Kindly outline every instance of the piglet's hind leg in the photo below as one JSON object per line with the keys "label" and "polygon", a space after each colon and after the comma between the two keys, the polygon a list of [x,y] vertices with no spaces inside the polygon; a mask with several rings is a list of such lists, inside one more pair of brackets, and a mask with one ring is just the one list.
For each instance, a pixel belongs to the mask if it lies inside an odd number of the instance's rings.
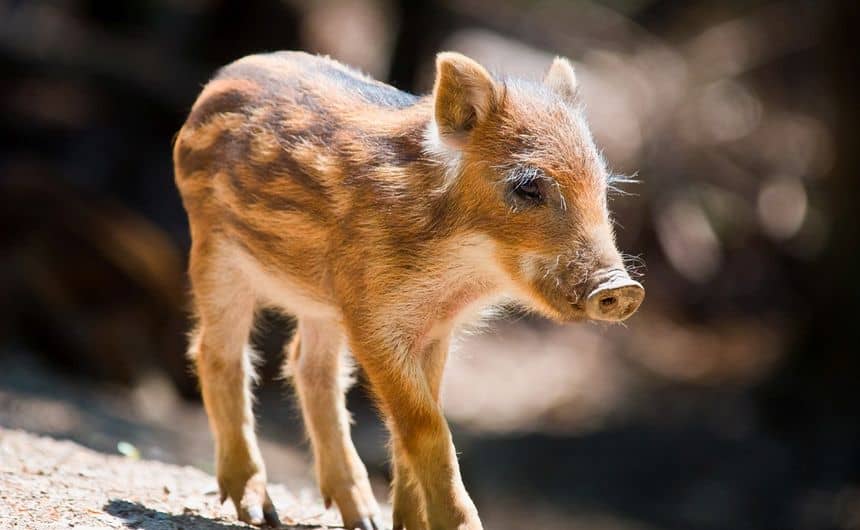
{"label": "piglet's hind leg", "polygon": [[217,474],[222,503],[228,496],[234,503],[239,519],[247,523],[279,525],[279,520],[266,488],[266,471],[257,441],[252,406],[251,383],[254,374],[247,342],[254,312],[254,296],[238,270],[218,268],[218,263],[198,248],[192,249],[191,274],[199,325],[189,353],[196,365],[204,403],[215,440]]}
{"label": "piglet's hind leg", "polygon": [[345,393],[351,384],[350,365],[344,354],[345,342],[339,324],[335,321],[300,317],[296,337],[290,353],[290,372],[295,383],[308,433],[312,443],[319,486],[327,506],[333,501],[340,510],[346,529],[382,530],[379,507],[370,486],[366,469],[353,445],[350,434],[350,417],[346,408]]}

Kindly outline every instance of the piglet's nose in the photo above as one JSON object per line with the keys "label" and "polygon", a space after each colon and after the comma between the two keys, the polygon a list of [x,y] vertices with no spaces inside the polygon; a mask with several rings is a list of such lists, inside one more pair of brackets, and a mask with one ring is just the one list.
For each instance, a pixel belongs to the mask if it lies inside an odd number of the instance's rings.
{"label": "piglet's nose", "polygon": [[614,269],[598,276],[593,288],[586,298],[585,308],[587,317],[594,320],[613,321],[621,321],[626,319],[637,310],[644,298],[645,291],[640,283],[631,279],[625,271],[618,269]]}

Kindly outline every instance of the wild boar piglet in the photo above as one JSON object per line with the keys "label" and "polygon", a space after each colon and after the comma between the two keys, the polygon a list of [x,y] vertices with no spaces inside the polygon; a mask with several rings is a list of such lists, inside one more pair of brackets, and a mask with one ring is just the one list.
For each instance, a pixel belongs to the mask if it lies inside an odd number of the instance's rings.
{"label": "wild boar piglet", "polygon": [[390,430],[393,468],[392,500],[394,528],[413,530],[482,529],[476,509],[462,484],[450,432],[441,412],[439,387],[453,330],[490,305],[511,301],[559,321],[592,320],[619,321],[631,316],[644,298],[643,287],[629,277],[616,246],[607,201],[607,169],[595,146],[581,109],[574,70],[566,59],[556,58],[542,82],[494,77],[478,63],[457,53],[439,53],[432,94],[419,98],[369,78],[333,60],[295,52],[248,56],[221,69],[201,92],[174,144],[175,179],[189,217],[192,240],[189,269],[198,324],[190,348],[216,444],[217,475],[222,499],[231,498],[242,521],[274,524],[279,519],[266,490],[266,471],[256,440],[250,387],[254,376],[248,339],[256,307],[273,306],[297,317],[297,333],[289,345],[285,370],[294,381],[312,447],[320,490],[327,506],[335,502],[348,529],[382,529],[379,508],[352,440],[344,395],[350,380],[346,351],[363,367]]}

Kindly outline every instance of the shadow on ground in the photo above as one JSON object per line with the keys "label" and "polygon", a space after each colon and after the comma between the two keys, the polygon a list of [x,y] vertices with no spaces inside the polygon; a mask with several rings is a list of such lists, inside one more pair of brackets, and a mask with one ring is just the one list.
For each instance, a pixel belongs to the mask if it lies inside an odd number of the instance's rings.
{"label": "shadow on ground", "polygon": [[[124,521],[125,526],[132,529],[153,530],[191,529],[200,530],[238,530],[250,528],[245,525],[240,525],[203,516],[194,513],[189,510],[182,514],[173,514],[149,508],[139,503],[118,499],[111,499],[103,508],[105,512]],[[282,525],[278,528],[290,530],[305,530],[318,528],[318,526],[298,525]]]}

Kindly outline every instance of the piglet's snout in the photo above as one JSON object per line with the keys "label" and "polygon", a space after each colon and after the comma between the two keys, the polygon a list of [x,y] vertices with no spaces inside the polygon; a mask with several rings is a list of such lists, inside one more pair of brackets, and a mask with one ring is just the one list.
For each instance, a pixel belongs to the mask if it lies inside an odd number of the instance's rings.
{"label": "piglet's snout", "polygon": [[626,271],[619,269],[613,269],[597,275],[592,283],[592,287],[586,298],[585,309],[587,317],[594,320],[613,321],[621,321],[626,319],[636,311],[644,299],[645,292],[643,286],[638,282],[630,278]]}

